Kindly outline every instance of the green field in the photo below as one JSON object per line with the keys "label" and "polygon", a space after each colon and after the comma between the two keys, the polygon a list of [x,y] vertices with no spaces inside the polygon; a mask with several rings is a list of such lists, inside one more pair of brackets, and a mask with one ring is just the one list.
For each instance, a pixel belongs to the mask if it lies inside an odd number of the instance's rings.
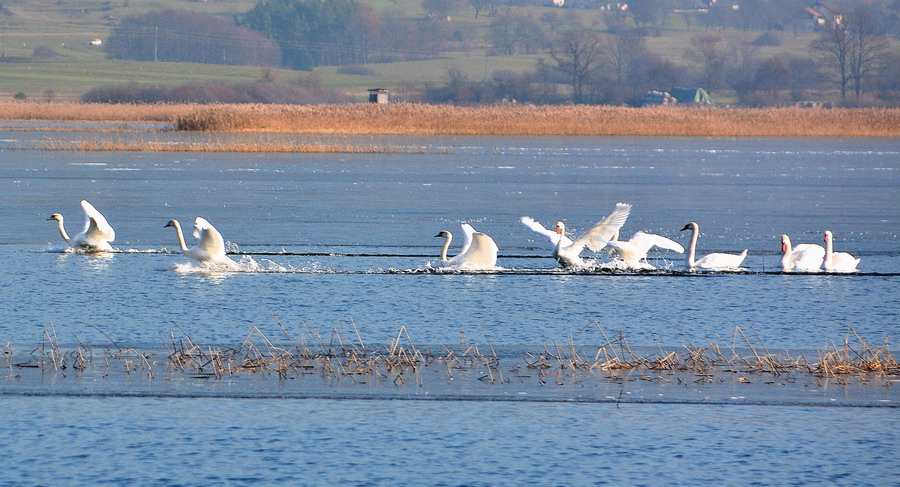
{"label": "green field", "polygon": [[[73,101],[86,91],[97,86],[126,83],[173,85],[199,82],[248,83],[261,80],[261,68],[181,63],[120,61],[107,59],[102,47],[89,44],[92,39],[105,40],[119,18],[155,10],[177,8],[228,16],[249,10],[256,2],[252,0],[9,0],[0,2],[8,13],[0,16],[0,97],[9,97],[22,92],[31,100]],[[443,84],[449,66],[455,66],[474,80],[488,79],[495,70],[532,71],[540,55],[486,56],[488,46],[475,43],[468,51],[447,53],[442,59],[368,65],[374,75],[338,75],[336,66],[315,68],[323,85],[361,101],[367,96],[366,89],[374,87],[389,87],[399,98],[428,84]],[[664,36],[647,38],[650,49],[678,63],[684,63],[684,52],[689,46],[691,37],[702,30],[690,30],[674,21]],[[813,34],[797,37],[785,33],[783,46],[760,48],[758,55],[767,56],[782,52],[805,56]],[[423,15],[419,0],[361,0],[380,10],[402,11],[411,17]],[[483,13],[476,19],[472,8],[466,7],[454,13],[452,21],[484,35],[492,19]],[[572,16],[572,10],[547,7],[516,7],[520,13],[528,12],[537,17],[547,12]],[[602,23],[600,12],[593,10],[576,10],[578,17],[585,24]],[[275,81],[292,81],[309,74],[287,70],[275,70]],[[56,57],[36,59],[32,55],[37,46],[47,46],[57,53]],[[760,34],[751,32],[724,32],[723,36],[751,39]]]}

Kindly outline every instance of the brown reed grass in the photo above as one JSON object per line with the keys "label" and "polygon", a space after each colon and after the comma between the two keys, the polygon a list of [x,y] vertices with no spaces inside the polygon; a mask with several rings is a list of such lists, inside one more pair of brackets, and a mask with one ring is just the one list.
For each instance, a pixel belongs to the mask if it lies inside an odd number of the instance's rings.
{"label": "brown reed grass", "polygon": [[[298,340],[274,317],[290,346],[279,345],[254,325],[238,348],[199,345],[182,329],[180,338],[172,330],[164,341],[166,377],[177,374],[194,378],[219,379],[245,374],[276,375],[280,379],[316,374],[327,380],[339,381],[347,377],[355,383],[388,382],[401,386],[413,375],[421,383],[419,372],[446,370],[448,380],[460,372],[474,373],[484,382],[508,382],[497,353],[483,354],[476,346],[461,342],[465,349],[436,352],[417,348],[406,328],[401,326],[395,338],[382,347],[366,347],[356,330],[357,343],[334,327],[326,339],[316,330],[305,326]],[[709,383],[718,375],[727,374],[737,383],[752,383],[749,378],[761,374],[773,377],[785,375],[802,374],[812,378],[837,378],[841,383],[853,378],[864,381],[881,378],[894,383],[900,376],[900,366],[887,344],[871,347],[850,327],[841,347],[832,345],[817,353],[818,359],[810,361],[803,355],[795,357],[785,352],[778,354],[769,352],[756,335],[756,344],[738,327],[728,356],[716,342],[705,346],[685,345],[684,352],[659,350],[658,354],[641,355],[633,351],[621,332],[612,340],[597,326],[604,338],[592,358],[585,357],[570,335],[565,344],[545,345],[542,352],[525,352],[521,364],[517,361],[507,371],[519,378],[537,377],[539,385],[546,385],[547,377],[553,374],[561,385],[563,379],[599,371],[614,379],[619,372],[639,372],[642,380],[672,382],[666,375],[680,382],[686,381],[676,373],[693,373],[695,383]],[[60,349],[55,327],[51,324],[51,329],[44,331],[41,346],[31,352],[29,361],[16,363],[10,342],[0,351],[11,378],[17,368],[36,368],[62,374],[71,366],[78,374],[94,364],[92,350],[80,343],[73,352]],[[155,353],[130,348],[104,352],[104,365],[120,363],[126,373],[152,378],[160,363]]]}
{"label": "brown reed grass", "polygon": [[56,103],[47,104],[0,102],[0,120],[51,121],[159,122],[173,124],[178,130],[259,133],[366,135],[472,135],[643,136],[701,136],[724,137],[812,136],[825,137],[900,137],[900,109],[861,108],[857,109],[789,108],[703,108],[668,106],[638,108],[576,105],[560,106],[500,105],[472,107],[402,103],[379,105],[366,103],[323,105],[127,105]]}
{"label": "brown reed grass", "polygon": [[304,106],[276,106],[270,105],[222,106],[199,109],[177,118],[176,128],[183,130],[265,133],[420,135],[475,135],[644,136],[824,136],[891,137],[900,135],[900,109],[813,109],[791,108],[749,109],[705,109],[681,107],[658,107],[636,108],[601,106],[501,106],[467,107],[399,103],[390,105],[356,104]]}

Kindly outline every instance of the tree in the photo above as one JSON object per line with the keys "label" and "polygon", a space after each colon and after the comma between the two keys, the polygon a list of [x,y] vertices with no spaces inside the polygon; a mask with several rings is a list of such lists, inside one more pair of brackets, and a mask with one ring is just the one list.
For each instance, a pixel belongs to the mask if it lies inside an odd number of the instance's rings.
{"label": "tree", "polygon": [[599,34],[589,29],[561,33],[551,54],[552,58],[556,64],[554,68],[568,77],[573,88],[573,102],[578,103],[583,103],[585,86],[596,76],[602,60],[605,48],[605,44]]}
{"label": "tree", "polygon": [[726,62],[725,55],[726,44],[720,36],[713,34],[700,34],[693,37],[691,41],[691,47],[686,52],[686,57],[690,60],[699,60],[706,87],[711,88],[718,86],[724,74]]}
{"label": "tree", "polygon": [[356,0],[260,0],[250,11],[239,17],[240,24],[262,33],[276,41],[281,48],[284,64],[295,69],[310,69],[313,65],[337,64],[350,59],[346,47],[341,44],[347,41],[347,29],[358,7]]}
{"label": "tree", "polygon": [[812,51],[819,53],[821,62],[829,69],[837,74],[842,98],[846,98],[847,87],[850,77],[850,62],[853,39],[850,31],[845,22],[834,21],[824,25],[820,39],[811,44]]}
{"label": "tree", "polygon": [[257,32],[238,26],[230,19],[212,15],[181,10],[152,11],[140,16],[125,17],[113,31],[105,44],[108,55],[112,58],[152,61],[167,61],[241,65],[279,64],[280,53],[276,43]]}
{"label": "tree", "polygon": [[866,10],[856,9],[848,17],[847,22],[853,40],[850,51],[850,76],[854,85],[854,92],[857,97],[861,95],[863,82],[868,76],[876,71],[882,57],[889,49],[887,41],[878,31],[878,27],[873,17]]}

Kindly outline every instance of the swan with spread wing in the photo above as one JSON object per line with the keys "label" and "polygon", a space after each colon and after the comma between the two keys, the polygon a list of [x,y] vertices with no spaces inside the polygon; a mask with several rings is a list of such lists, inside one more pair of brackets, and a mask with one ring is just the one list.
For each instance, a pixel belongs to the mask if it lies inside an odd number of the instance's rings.
{"label": "swan with spread wing", "polygon": [[101,212],[100,212],[86,200],[81,200],[81,205],[85,215],[85,222],[83,230],[73,238],[69,237],[64,227],[64,217],[59,213],[52,214],[48,219],[57,221],[59,231],[64,241],[74,249],[86,252],[93,252],[112,251],[113,249],[110,243],[115,240],[115,232]]}
{"label": "swan with spread wing", "polygon": [[444,229],[434,237],[445,239],[441,252],[441,261],[445,266],[471,270],[487,270],[495,268],[499,249],[491,237],[481,232],[476,231],[473,226],[465,222],[461,226],[464,236],[463,246],[459,254],[451,258],[446,256],[453,237],[450,231]]}
{"label": "swan with spread wing", "polygon": [[196,217],[193,232],[194,238],[200,238],[197,247],[188,248],[185,242],[180,223],[175,219],[170,220],[164,227],[175,227],[181,251],[187,256],[200,262],[224,267],[230,270],[238,269],[238,264],[227,257],[222,236],[208,221],[201,217]]}
{"label": "swan with spread wing", "polygon": [[585,267],[590,265],[579,256],[585,247],[595,252],[601,250],[619,230],[625,223],[633,205],[619,202],[612,213],[604,219],[596,224],[584,234],[573,241],[565,235],[565,224],[561,221],[557,222],[555,231],[548,230],[532,218],[525,216],[520,218],[521,223],[536,233],[545,237],[554,245],[553,256],[562,267]]}

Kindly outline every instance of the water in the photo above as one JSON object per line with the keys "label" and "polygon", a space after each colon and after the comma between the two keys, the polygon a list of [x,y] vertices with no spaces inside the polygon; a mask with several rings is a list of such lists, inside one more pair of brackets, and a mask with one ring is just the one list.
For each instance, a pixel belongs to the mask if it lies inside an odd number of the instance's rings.
{"label": "water", "polygon": [[[297,335],[306,327],[354,334],[353,325],[369,343],[388,343],[403,325],[419,347],[459,346],[461,339],[513,353],[571,339],[577,346],[594,347],[620,331],[632,346],[678,349],[687,343],[734,343],[737,326],[772,349],[811,352],[842,343],[849,327],[870,344],[895,343],[900,305],[900,141],[894,139],[386,138],[377,143],[426,147],[421,155],[0,152],[0,310],[0,340],[26,356],[52,324],[63,345],[158,347],[171,330],[185,330],[198,343],[237,347],[255,324],[272,338],[282,336],[273,314]],[[877,385],[869,408],[828,407],[828,399],[815,398],[806,406],[782,406],[777,392],[732,405],[500,402],[502,387],[475,401],[395,401],[375,394],[359,399],[275,399],[277,392],[252,399],[221,397],[118,395],[144,389],[114,384],[116,395],[78,397],[93,387],[84,380],[22,382],[2,378],[0,392],[14,413],[3,422],[7,438],[23,440],[4,447],[23,462],[6,466],[13,484],[49,484],[55,479],[117,484],[244,483],[372,484],[425,482],[445,485],[515,483],[568,484],[657,484],[663,471],[668,483],[834,483],[884,485],[898,482],[896,394]],[[651,253],[651,263],[666,273],[561,273],[544,241],[517,222],[525,214],[549,225],[562,218],[576,234],[608,214],[619,200],[635,204],[623,234],[645,229],[688,244],[684,223],[700,222],[699,252],[749,250],[745,274],[682,274],[683,258],[670,252]],[[177,248],[174,232],[163,225],[173,217],[187,224],[198,214],[210,220],[240,254],[245,272],[223,275],[194,272],[185,256],[165,251]],[[432,236],[467,221],[494,238],[501,250],[496,275],[434,273],[441,242]],[[795,243],[820,243],[824,229],[834,230],[837,248],[862,258],[859,273],[851,275],[785,275],[778,272],[780,234],[787,232]],[[70,234],[81,230],[80,198],[91,200],[117,230],[116,254],[96,257],[67,253],[48,215],[63,212]],[[69,135],[0,132],[7,144],[30,137],[65,137]],[[77,451],[38,455],[35,446],[65,443]],[[194,468],[176,477],[181,461]],[[841,396],[859,394],[838,386]],[[86,477],[84,463],[97,466]]]}

